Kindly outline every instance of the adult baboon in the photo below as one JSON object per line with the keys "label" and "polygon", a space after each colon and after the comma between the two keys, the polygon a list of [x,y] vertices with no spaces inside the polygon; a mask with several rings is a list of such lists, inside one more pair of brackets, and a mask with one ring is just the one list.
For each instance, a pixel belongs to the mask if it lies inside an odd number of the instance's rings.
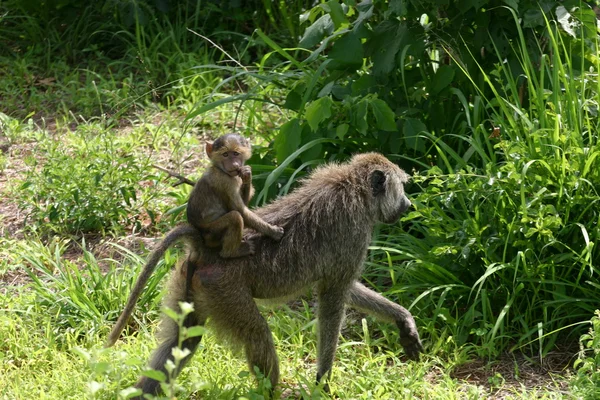
{"label": "adult baboon", "polygon": [[[377,222],[394,223],[411,204],[405,195],[403,185],[409,178],[407,174],[379,153],[357,154],[348,163],[327,165],[318,168],[291,193],[256,211],[259,216],[270,224],[283,227],[286,232],[279,243],[253,231],[246,231],[245,240],[253,242],[255,254],[247,258],[222,259],[215,250],[198,245],[178,270],[172,273],[169,284],[169,293],[165,300],[166,306],[179,311],[178,302],[186,298],[186,270],[194,267],[191,290],[195,311],[187,316],[185,326],[202,325],[209,318],[219,334],[243,346],[251,372],[254,366],[268,376],[274,388],[279,380],[278,360],[270,330],[253,299],[287,298],[314,284],[318,294],[318,357],[317,382],[327,376],[331,370],[346,304],[396,323],[400,333],[400,342],[409,358],[416,359],[423,348],[412,316],[408,310],[392,302],[358,282],[371,238],[373,227]],[[150,363],[151,368],[164,371],[165,362],[172,357],[172,348],[178,344],[178,328],[174,321],[164,317],[161,328],[162,340]],[[143,376],[137,384],[146,394],[160,391],[159,382]],[[197,337],[184,341],[183,346],[193,352],[201,339]]]}

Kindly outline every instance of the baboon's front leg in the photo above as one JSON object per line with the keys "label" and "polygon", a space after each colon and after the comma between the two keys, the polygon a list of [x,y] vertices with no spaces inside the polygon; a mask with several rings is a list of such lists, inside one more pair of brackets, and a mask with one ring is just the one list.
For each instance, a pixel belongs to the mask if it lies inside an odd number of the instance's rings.
{"label": "baboon's front leg", "polygon": [[[341,327],[345,311],[345,288],[328,288],[326,289],[319,289],[318,304],[318,352],[317,383],[320,383],[322,379],[328,379],[331,372],[332,367]],[[329,388],[328,384],[324,384],[324,390],[328,392]]]}
{"label": "baboon's front leg", "polygon": [[350,306],[374,315],[388,321],[395,322],[400,331],[400,342],[409,358],[413,359],[419,359],[419,352],[423,352],[423,347],[421,343],[414,319],[411,313],[403,307],[387,299],[380,294],[366,287],[358,282],[354,282],[350,290],[350,295],[347,302]]}

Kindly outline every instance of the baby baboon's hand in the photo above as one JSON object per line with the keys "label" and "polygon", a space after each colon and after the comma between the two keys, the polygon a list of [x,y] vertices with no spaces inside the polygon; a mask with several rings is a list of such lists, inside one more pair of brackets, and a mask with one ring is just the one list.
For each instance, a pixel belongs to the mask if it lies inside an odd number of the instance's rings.
{"label": "baby baboon's hand", "polygon": [[247,184],[251,183],[252,179],[252,171],[250,166],[246,165],[243,165],[239,170],[238,174],[242,180],[242,183]]}
{"label": "baby baboon's hand", "polygon": [[278,226],[273,226],[273,231],[270,236],[277,241],[281,240],[282,237],[284,233],[284,229],[282,227]]}

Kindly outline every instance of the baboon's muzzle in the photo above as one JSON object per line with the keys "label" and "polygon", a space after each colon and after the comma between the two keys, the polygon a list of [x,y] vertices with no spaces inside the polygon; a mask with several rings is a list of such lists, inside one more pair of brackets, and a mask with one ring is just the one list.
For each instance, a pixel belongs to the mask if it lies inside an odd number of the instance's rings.
{"label": "baboon's muzzle", "polygon": [[398,221],[401,215],[407,211],[410,207],[412,204],[409,199],[405,196],[403,196],[399,203],[395,213],[384,220],[383,222],[387,224],[392,224]]}

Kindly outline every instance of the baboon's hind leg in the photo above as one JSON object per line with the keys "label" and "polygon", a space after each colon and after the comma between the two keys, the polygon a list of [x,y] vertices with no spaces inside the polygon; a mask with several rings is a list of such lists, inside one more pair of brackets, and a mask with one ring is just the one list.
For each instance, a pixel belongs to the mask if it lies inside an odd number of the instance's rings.
{"label": "baboon's hind leg", "polygon": [[[162,327],[160,328],[169,333],[169,336],[165,336],[157,349],[153,354],[149,366],[151,369],[163,372],[168,378],[168,374],[165,368],[165,364],[169,360],[173,361],[172,349],[178,346],[179,328],[176,322],[165,316],[165,320],[161,321]],[[189,360],[190,360],[201,340],[201,336],[185,339],[182,344],[183,349],[188,349],[191,353],[181,361],[175,373],[176,377]],[[149,393],[155,395],[161,392],[160,382],[144,376],[136,383],[136,387],[142,389],[144,394]],[[183,326],[188,327],[199,325],[203,325],[206,319],[201,317],[195,310],[187,316]]]}
{"label": "baboon's hind leg", "polygon": [[279,383],[279,364],[271,332],[266,321],[259,311],[250,293],[244,290],[239,290],[232,294],[223,294],[223,290],[215,290],[215,296],[209,301],[211,309],[211,323],[215,325],[218,331],[223,332],[226,336],[243,345],[249,369],[253,374],[255,366],[270,380],[273,388]]}
{"label": "baboon's hind leg", "polygon": [[409,358],[413,359],[419,359],[419,352],[423,352],[423,347],[421,343],[414,319],[411,313],[403,307],[387,299],[380,294],[366,287],[358,282],[354,282],[350,290],[350,295],[348,299],[349,305],[358,309],[380,317],[391,322],[395,322],[400,332],[400,342]]}

